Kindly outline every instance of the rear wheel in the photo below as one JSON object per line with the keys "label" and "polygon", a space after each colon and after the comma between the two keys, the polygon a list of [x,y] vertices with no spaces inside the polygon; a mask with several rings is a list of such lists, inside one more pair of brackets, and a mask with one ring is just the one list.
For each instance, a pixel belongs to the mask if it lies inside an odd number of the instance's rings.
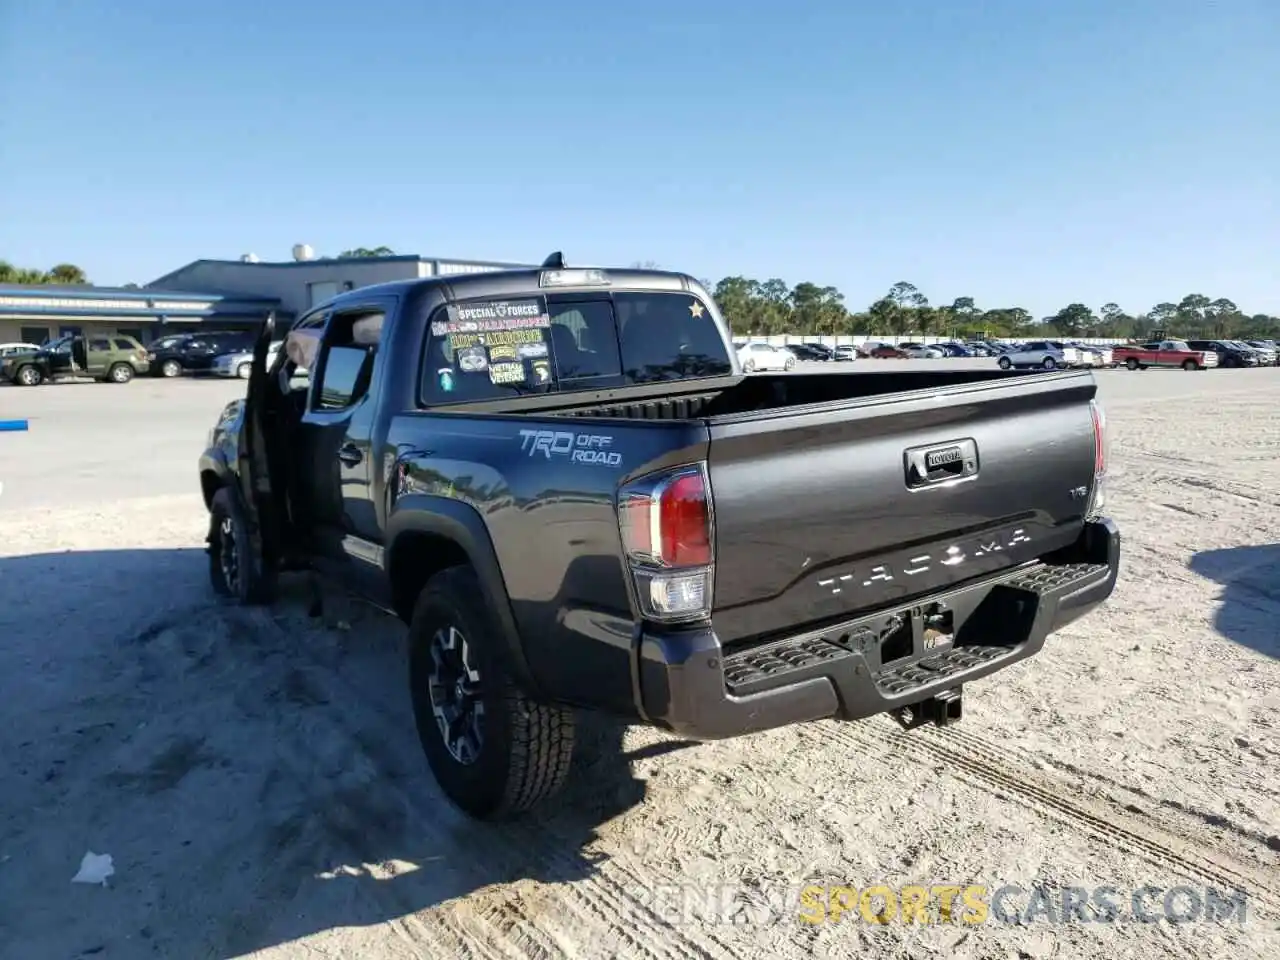
{"label": "rear wheel", "polygon": [[14,378],[14,382],[22,386],[35,386],[41,384],[44,379],[44,375],[38,367],[27,365],[20,368],[16,373]]}
{"label": "rear wheel", "polygon": [[529,809],[559,792],[567,777],[573,750],[574,730],[572,710],[531,700],[505,670],[498,629],[484,601],[478,578],[470,566],[458,566],[433,576],[418,598],[409,630],[409,666],[411,694],[417,729],[428,764],[446,796],[471,817],[497,820]]}
{"label": "rear wheel", "polygon": [[239,364],[236,371],[238,378],[245,380],[250,378],[252,370],[252,366],[251,362],[244,362]]}
{"label": "rear wheel", "polygon": [[1132,371],[1139,369],[1140,365],[1136,358],[1132,358],[1127,359],[1125,364],[1128,369]]}
{"label": "rear wheel", "polygon": [[134,373],[132,366],[126,363],[118,363],[111,366],[108,372],[108,378],[110,382],[121,384],[128,383],[133,379]]}
{"label": "rear wheel", "polygon": [[163,362],[160,369],[163,376],[167,378],[177,377],[181,374],[183,369],[181,363],[176,360],[169,359]]}
{"label": "rear wheel", "polygon": [[269,603],[274,599],[276,583],[275,571],[267,566],[254,549],[244,516],[230,489],[223,486],[213,497],[210,510],[210,527],[207,543],[211,584],[215,592],[245,605],[260,605]]}
{"label": "rear wheel", "polygon": [[998,366],[1004,370],[1009,370],[1012,366],[1011,360],[1007,357],[1000,357],[998,361]]}
{"label": "rear wheel", "polygon": [[1042,361],[1042,367],[1046,370],[1056,369],[1058,365],[1056,360],[1053,357],[1049,356]]}

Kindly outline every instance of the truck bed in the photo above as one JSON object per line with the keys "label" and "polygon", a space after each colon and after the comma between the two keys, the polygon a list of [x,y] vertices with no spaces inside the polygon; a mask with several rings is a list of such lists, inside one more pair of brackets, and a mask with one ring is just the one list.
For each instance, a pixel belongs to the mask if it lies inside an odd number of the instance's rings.
{"label": "truck bed", "polygon": [[[707,459],[715,516],[714,628],[726,646],[909,601],[1043,556],[1074,542],[1082,529],[1094,464],[1093,424],[1089,404],[1097,390],[1089,371],[1030,374],[992,370],[923,370],[886,373],[776,374],[676,383],[589,395],[533,397],[457,409],[457,413],[515,415],[552,423],[563,416],[587,421],[600,430],[620,420],[684,422],[681,456]],[[958,447],[973,460],[971,474],[917,485],[910,457]]]}

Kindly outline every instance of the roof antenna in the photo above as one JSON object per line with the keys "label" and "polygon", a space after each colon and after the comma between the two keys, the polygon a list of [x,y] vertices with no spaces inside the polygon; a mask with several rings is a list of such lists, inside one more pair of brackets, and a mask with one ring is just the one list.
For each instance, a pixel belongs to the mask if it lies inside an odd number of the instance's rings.
{"label": "roof antenna", "polygon": [[543,269],[565,269],[565,265],[562,251],[556,251],[546,258],[541,265]]}

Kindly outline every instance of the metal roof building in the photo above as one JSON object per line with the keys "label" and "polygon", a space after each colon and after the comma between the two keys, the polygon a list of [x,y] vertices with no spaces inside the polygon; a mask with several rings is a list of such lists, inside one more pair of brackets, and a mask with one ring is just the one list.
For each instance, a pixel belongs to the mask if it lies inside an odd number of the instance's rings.
{"label": "metal roof building", "polygon": [[39,343],[51,338],[78,332],[128,335],[146,343],[164,333],[188,331],[203,326],[224,329],[258,325],[271,310],[276,312],[278,324],[287,325],[313,306],[348,290],[384,282],[533,266],[528,264],[401,255],[314,259],[306,245],[295,246],[293,261],[264,262],[250,254],[238,260],[198,259],[139,288],[0,285],[0,344],[14,342]]}
{"label": "metal roof building", "polygon": [[412,255],[311,259],[306,245],[299,245],[292,261],[262,262],[249,255],[239,260],[198,260],[158,278],[146,287],[194,289],[278,300],[286,323],[314,306],[347,290],[384,282],[536,266],[535,264],[437,258]]}
{"label": "metal roof building", "polygon": [[255,325],[280,304],[276,299],[239,295],[215,294],[152,288],[118,288],[57,285],[0,285],[0,343],[20,342],[36,344],[71,333],[100,333],[132,336],[145,344],[163,331],[190,330],[205,324],[224,328]]}

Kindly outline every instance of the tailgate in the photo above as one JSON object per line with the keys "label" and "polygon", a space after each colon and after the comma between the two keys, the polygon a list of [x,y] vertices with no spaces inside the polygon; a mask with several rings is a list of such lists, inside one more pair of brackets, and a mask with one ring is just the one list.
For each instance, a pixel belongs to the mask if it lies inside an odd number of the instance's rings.
{"label": "tailgate", "polygon": [[728,416],[710,420],[709,474],[716,532],[713,622],[723,643],[765,635],[896,603],[1033,559],[1076,540],[1094,473],[1094,433],[1089,403],[1097,389],[1091,373],[1009,377],[979,384],[886,395],[812,407]]}

